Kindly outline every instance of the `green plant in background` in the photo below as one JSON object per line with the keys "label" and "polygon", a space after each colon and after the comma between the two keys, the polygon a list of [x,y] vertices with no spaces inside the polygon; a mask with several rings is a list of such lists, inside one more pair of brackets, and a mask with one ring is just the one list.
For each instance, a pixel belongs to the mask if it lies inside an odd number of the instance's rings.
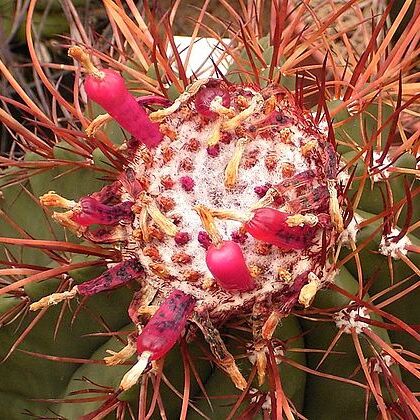
{"label": "green plant in background", "polygon": [[[14,70],[0,61],[6,95],[1,95],[0,119],[14,143],[14,154],[0,157],[0,255],[1,417],[19,420],[24,414],[40,418],[192,418],[307,418],[312,419],[361,418],[414,419],[420,416],[418,354],[418,285],[419,267],[417,155],[420,141],[415,130],[418,113],[418,43],[416,29],[420,23],[420,9],[406,0],[390,24],[391,2],[388,7],[371,2],[204,2],[191,8],[185,1],[170,7],[105,0],[101,4],[109,22],[90,32],[69,1],[62,2],[71,38],[67,44],[82,47],[71,54],[89,69],[83,53],[87,50],[97,68],[119,71],[139,103],[122,111],[110,97],[116,88],[103,85],[96,97],[88,85],[95,78],[61,55],[56,63],[41,61],[41,38],[31,36],[39,11],[62,16],[55,3],[42,10],[44,2],[30,1],[26,21],[26,41],[37,88],[20,84]],[[164,319],[183,330],[180,320],[190,320],[176,347],[146,366],[142,353],[136,365],[133,344],[140,336],[157,340],[156,330],[146,330],[157,304],[165,308]],[[231,65],[219,81],[194,82],[207,77],[192,67],[193,47],[198,37],[214,37]],[[273,220],[258,225],[255,216],[270,208],[300,217],[295,225],[274,220],[280,232],[274,240],[269,229],[253,237]],[[146,368],[137,385],[123,386],[120,380],[139,363]],[[137,139],[147,142],[157,124],[164,139],[156,149],[143,148]],[[228,244],[236,253],[234,270],[214,252]],[[177,50],[174,35],[192,35],[189,51]],[[279,143],[288,153],[259,155],[270,142]],[[182,290],[179,305],[168,309],[167,297],[175,290]],[[104,275],[125,285],[111,291]],[[237,250],[241,248],[248,266],[239,265]],[[392,38],[404,19],[405,27],[397,41]],[[222,69],[211,53],[207,62]],[[196,305],[194,315],[187,314],[187,305]],[[212,198],[203,198],[200,191],[208,191]],[[213,179],[220,183],[220,190],[214,190]],[[193,218],[192,202],[198,214]]]}
{"label": "green plant in background", "polygon": [[[63,13],[63,6],[58,2],[47,0],[37,2],[33,15],[33,22],[37,35],[43,40],[55,37],[60,34],[68,33],[69,29],[69,23],[66,17],[66,13]],[[13,38],[18,42],[26,42],[25,29],[26,11],[28,6],[28,2],[18,1],[2,0],[0,3],[0,17],[2,25],[2,37],[9,39]],[[71,2],[63,2],[66,12],[73,7],[83,11],[83,6],[90,7],[97,6],[101,3],[95,1],[91,2],[87,2],[84,0],[76,0]]]}

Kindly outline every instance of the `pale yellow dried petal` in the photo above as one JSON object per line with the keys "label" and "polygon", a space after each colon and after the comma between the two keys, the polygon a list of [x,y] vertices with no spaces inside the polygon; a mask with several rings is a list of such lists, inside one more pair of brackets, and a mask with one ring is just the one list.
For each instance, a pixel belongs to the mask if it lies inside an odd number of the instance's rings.
{"label": "pale yellow dried petal", "polygon": [[295,214],[293,215],[288,217],[286,220],[287,225],[291,227],[301,226],[301,227],[305,225],[311,226],[315,226],[317,225],[319,221],[318,217],[312,214],[308,214],[304,215],[300,214]]}
{"label": "pale yellow dried petal", "polygon": [[58,293],[54,293],[48,296],[42,298],[38,301],[31,304],[29,308],[32,311],[37,311],[47,307],[55,305],[65,300],[69,300],[73,298],[77,295],[77,286],[76,286],[69,291]]}
{"label": "pale yellow dried petal", "polygon": [[341,214],[338,200],[337,191],[335,187],[335,181],[329,179],[328,184],[328,189],[330,197],[329,204],[329,212],[332,222],[336,229],[339,234],[344,230],[344,224],[343,219]]}
{"label": "pale yellow dried petal", "polygon": [[261,199],[253,205],[252,205],[250,209],[251,211],[270,206],[278,196],[278,191],[274,188],[269,188],[263,197],[259,198]]}
{"label": "pale yellow dried petal", "polygon": [[178,231],[176,225],[163,214],[152,200],[147,205],[147,211],[148,213],[156,224],[162,231],[170,236],[175,236]]}
{"label": "pale yellow dried petal", "polygon": [[151,354],[150,352],[143,352],[139,358],[137,362],[124,376],[119,386],[120,390],[125,391],[129,389],[136,384],[146,368],[147,368]]}
{"label": "pale yellow dried petal", "polygon": [[193,208],[197,212],[201,219],[203,226],[205,230],[209,235],[212,242],[216,246],[222,242],[222,238],[215,224],[215,222],[211,212],[208,208],[203,205],[198,205]]}
{"label": "pale yellow dried petal", "polygon": [[106,350],[107,353],[111,354],[111,356],[104,357],[104,360],[107,366],[113,366],[125,363],[128,360],[136,353],[136,347],[135,343],[130,341],[125,347],[118,352],[115,352],[111,350]]}
{"label": "pale yellow dried petal", "polygon": [[89,125],[85,130],[86,133],[88,137],[93,137],[99,129],[109,122],[112,121],[112,117],[107,113],[103,114],[101,114],[96,117]]}
{"label": "pale yellow dried petal", "polygon": [[232,188],[236,183],[238,177],[240,161],[241,161],[248,139],[243,137],[237,141],[233,155],[231,159],[228,163],[225,170],[225,178],[224,183],[227,188]]}
{"label": "pale yellow dried petal", "polygon": [[298,300],[300,304],[304,305],[306,309],[312,302],[317,292],[321,286],[321,282],[319,278],[311,272],[309,278],[310,279],[309,283],[302,287],[300,291],[299,297]]}
{"label": "pale yellow dried petal", "polygon": [[55,191],[49,191],[49,192],[39,197],[40,203],[42,206],[47,207],[59,207],[67,209],[72,209],[77,206],[77,202],[73,200],[69,200],[55,193]]}
{"label": "pale yellow dried petal", "polygon": [[82,236],[82,235],[87,229],[87,227],[83,226],[82,226],[73,220],[72,219],[75,213],[72,209],[64,213],[53,212],[52,218],[62,225],[62,226],[67,228],[74,232],[78,237]]}
{"label": "pale yellow dried petal", "polygon": [[86,72],[102,80],[106,75],[96,67],[93,64],[88,53],[82,48],[78,46],[71,46],[68,51],[68,55],[73,58],[80,63]]}
{"label": "pale yellow dried petal", "polygon": [[211,212],[212,216],[216,218],[229,220],[233,220],[245,223],[249,221],[252,217],[252,215],[250,214],[244,214],[237,212],[239,211],[220,209],[212,209]]}
{"label": "pale yellow dried petal", "polygon": [[234,117],[235,113],[233,110],[222,105],[223,98],[221,96],[217,96],[211,101],[210,106],[210,110],[216,113],[221,116],[227,116],[225,117],[230,118]]}
{"label": "pale yellow dried petal", "polygon": [[183,103],[187,102],[190,98],[196,94],[201,87],[203,85],[208,82],[208,79],[199,79],[194,82],[188,86],[184,92],[174,101],[174,103],[167,108],[155,111],[149,114],[150,120],[157,122],[162,121],[163,119],[177,111]]}
{"label": "pale yellow dried petal", "polygon": [[227,372],[231,379],[234,384],[238,389],[243,390],[247,387],[247,382],[239,370],[233,357],[229,357],[219,362],[220,363],[222,368]]}
{"label": "pale yellow dried petal", "polygon": [[209,146],[214,146],[219,143],[221,136],[221,124],[222,124],[220,120],[219,120],[215,122],[214,126],[209,138],[208,137],[207,144]]}
{"label": "pale yellow dried petal", "polygon": [[224,122],[222,126],[223,130],[231,131],[238,127],[242,122],[248,118],[253,114],[261,110],[264,105],[264,100],[263,96],[259,93],[255,93],[248,108],[245,109],[238,114],[234,117]]}

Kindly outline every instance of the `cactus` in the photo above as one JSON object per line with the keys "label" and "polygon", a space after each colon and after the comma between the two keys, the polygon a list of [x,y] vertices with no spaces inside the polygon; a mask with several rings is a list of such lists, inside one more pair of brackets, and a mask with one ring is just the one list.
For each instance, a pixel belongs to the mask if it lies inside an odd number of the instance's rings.
{"label": "cactus", "polygon": [[[26,25],[27,44],[41,100],[37,102],[35,91],[25,91],[2,61],[0,69],[9,96],[2,96],[1,120],[16,145],[15,152],[1,157],[0,298],[1,375],[0,412],[3,418],[18,419],[25,415],[40,418],[92,419],[107,418],[207,418],[410,419],[419,418],[417,344],[419,254],[417,157],[419,144],[415,118],[419,84],[415,80],[419,9],[406,0],[391,21],[392,2],[382,9],[374,2],[312,2],[295,2],[240,2],[221,1],[215,13],[206,1],[196,10],[178,2],[169,10],[142,4],[102,1],[110,24],[103,30],[108,42],[85,31],[69,2],[63,2],[72,36],[63,48],[70,56],[46,71],[36,53],[39,41],[30,35],[37,1],[29,2]],[[204,66],[192,69],[190,55],[198,36],[216,39],[222,58],[205,57]],[[188,13],[193,13],[191,38],[186,58],[173,35]],[[73,75],[70,88],[50,79],[54,73]],[[401,39],[392,39],[398,28]],[[223,59],[230,63],[225,72]]]}

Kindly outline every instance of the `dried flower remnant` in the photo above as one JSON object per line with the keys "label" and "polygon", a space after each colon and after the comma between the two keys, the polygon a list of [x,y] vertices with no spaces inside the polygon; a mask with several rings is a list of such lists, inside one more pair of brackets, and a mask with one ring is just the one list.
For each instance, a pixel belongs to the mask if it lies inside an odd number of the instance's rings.
{"label": "dried flower remnant", "polygon": [[226,109],[230,106],[230,97],[227,91],[222,89],[218,86],[215,87],[209,87],[205,89],[201,89],[197,94],[194,102],[196,111],[201,115],[206,118],[211,119],[215,119],[218,117],[217,108]]}

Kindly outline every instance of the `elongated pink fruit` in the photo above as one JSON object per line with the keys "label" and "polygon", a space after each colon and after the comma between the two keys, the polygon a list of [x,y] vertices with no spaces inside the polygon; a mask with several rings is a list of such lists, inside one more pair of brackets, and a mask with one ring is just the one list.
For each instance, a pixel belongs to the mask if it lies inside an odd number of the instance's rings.
{"label": "elongated pink fruit", "polygon": [[100,276],[76,286],[77,288],[77,292],[81,295],[87,296],[96,294],[100,292],[114,289],[126,284],[138,278],[144,274],[144,270],[143,267],[138,260],[133,258],[122,262],[107,270]]}
{"label": "elongated pink fruit", "polygon": [[165,355],[175,344],[179,338],[195,305],[195,299],[190,295],[186,294],[179,290],[175,289],[162,304],[146,325],[137,339],[137,352],[140,355],[146,352],[150,353],[147,360],[154,360],[159,359]]}
{"label": "elongated pink fruit", "polygon": [[248,269],[240,246],[235,241],[223,241],[219,246],[211,245],[209,247],[206,256],[206,262],[209,269],[219,285],[221,287],[226,290],[233,291],[247,291],[255,288],[255,283]]}
{"label": "elongated pink fruit", "polygon": [[134,258],[121,262],[109,269],[99,276],[86,282],[73,287],[71,290],[59,293],[54,293],[39,300],[30,305],[30,310],[35,311],[39,310],[66,300],[72,299],[78,294],[84,296],[90,296],[105,291],[111,290],[122,286],[144,275],[144,269],[140,262],[136,259]]}
{"label": "elongated pink fruit", "polygon": [[93,224],[110,225],[114,225],[122,221],[130,221],[133,215],[131,208],[134,203],[129,201],[126,201],[116,205],[110,206],[102,203],[91,197],[84,197],[80,199],[79,204],[81,208],[80,210],[75,210],[71,219],[82,226],[89,226]]}
{"label": "elongated pink fruit", "polygon": [[312,226],[296,226],[292,227],[288,225],[286,221],[290,214],[271,208],[260,208],[255,211],[252,219],[245,224],[245,229],[256,239],[266,242],[284,249],[303,249],[309,246],[315,235],[317,228]]}
{"label": "elongated pink fruit", "polygon": [[158,124],[151,122],[146,112],[137,102],[134,96],[129,93],[126,87],[125,82],[121,75],[112,69],[104,69],[100,72],[103,77],[99,77],[96,75],[88,74],[85,79],[85,90],[89,98],[104,108],[118,123],[122,127],[148,147],[151,148],[159,144],[163,137],[162,133],[160,132]]}

